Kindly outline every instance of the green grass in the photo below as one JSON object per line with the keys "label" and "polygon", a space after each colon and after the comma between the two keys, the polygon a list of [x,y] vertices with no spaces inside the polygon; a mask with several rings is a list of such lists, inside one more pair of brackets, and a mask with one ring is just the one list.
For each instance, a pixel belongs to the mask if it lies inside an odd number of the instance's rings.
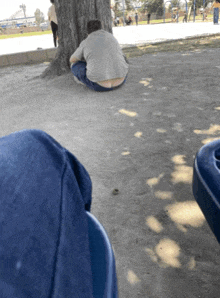
{"label": "green grass", "polygon": [[48,31],[31,32],[22,33],[14,34],[0,35],[0,39],[16,38],[19,37],[31,36],[42,35],[46,34],[50,34],[53,32],[50,30],[46,30]]}

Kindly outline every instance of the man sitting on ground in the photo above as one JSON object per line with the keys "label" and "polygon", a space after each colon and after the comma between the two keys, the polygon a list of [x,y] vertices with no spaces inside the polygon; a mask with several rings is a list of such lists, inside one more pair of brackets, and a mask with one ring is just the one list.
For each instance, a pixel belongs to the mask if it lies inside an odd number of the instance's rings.
{"label": "man sitting on ground", "polygon": [[121,86],[125,82],[128,71],[128,65],[118,42],[112,34],[102,29],[101,22],[98,20],[92,20],[88,22],[87,27],[88,37],[84,40],[82,42],[70,58],[71,70],[73,72],[75,81],[81,82],[91,89],[97,91],[109,91]]}

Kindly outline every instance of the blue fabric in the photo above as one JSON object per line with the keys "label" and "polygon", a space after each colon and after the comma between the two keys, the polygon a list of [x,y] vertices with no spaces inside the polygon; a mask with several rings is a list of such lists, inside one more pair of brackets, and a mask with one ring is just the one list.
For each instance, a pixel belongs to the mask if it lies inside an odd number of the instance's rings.
{"label": "blue fabric", "polygon": [[214,8],[213,12],[214,10],[213,16],[213,20],[214,24],[218,24],[219,16],[219,8]]}
{"label": "blue fabric", "polygon": [[92,297],[92,279],[88,232],[88,225],[85,210],[90,210],[91,204],[91,180],[86,170],[73,155],[46,133],[38,130],[25,130],[13,133],[0,139],[0,298],[73,298]]}
{"label": "blue fabric", "polygon": [[106,91],[110,91],[115,89],[119,87],[124,83],[125,83],[126,79],[123,82],[120,86],[110,88],[106,88],[101,86],[96,83],[89,80],[86,75],[86,62],[82,61],[79,61],[72,65],[71,70],[74,75],[75,76],[79,79],[78,80],[85,84],[86,86],[92,90],[101,92]]}

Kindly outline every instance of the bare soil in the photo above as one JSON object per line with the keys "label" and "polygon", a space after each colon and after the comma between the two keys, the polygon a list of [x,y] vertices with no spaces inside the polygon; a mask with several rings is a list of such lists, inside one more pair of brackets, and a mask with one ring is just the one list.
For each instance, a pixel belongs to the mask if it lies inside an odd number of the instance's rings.
{"label": "bare soil", "polygon": [[172,51],[176,52],[183,51],[191,51],[197,49],[215,48],[219,48],[220,46],[220,34],[216,34],[218,35],[213,35],[204,37],[190,38],[182,40],[170,41],[160,43],[152,44],[148,44],[140,46],[136,46],[129,48],[127,48],[123,50],[127,57],[135,57],[147,54],[158,52],[168,52]]}
{"label": "bare soil", "polygon": [[[130,60],[130,72],[126,83],[122,88],[106,93],[97,93],[75,83],[71,73],[48,80],[39,77],[48,65],[19,66],[0,69],[0,99],[1,105],[0,136],[26,128],[36,128],[44,130],[78,157],[90,174],[93,182],[93,199],[92,212],[106,228],[114,248],[116,259],[120,298],[218,298],[220,290],[219,278],[220,272],[220,248],[218,243],[207,224],[192,194],[192,170],[195,154],[203,144],[213,138],[220,137],[219,108],[219,94],[220,56],[219,37],[207,38],[147,46],[134,49],[126,50]],[[114,189],[119,189],[115,194]]]}

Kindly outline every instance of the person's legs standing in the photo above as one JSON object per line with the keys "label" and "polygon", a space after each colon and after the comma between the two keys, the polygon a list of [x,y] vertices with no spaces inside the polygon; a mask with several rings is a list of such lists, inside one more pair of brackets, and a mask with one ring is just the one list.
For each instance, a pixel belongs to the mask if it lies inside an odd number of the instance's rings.
{"label": "person's legs standing", "polygon": [[58,25],[52,21],[51,22],[51,27],[53,35],[54,46],[56,47],[57,45],[56,46],[57,42],[56,44],[57,40],[57,37]]}
{"label": "person's legs standing", "polygon": [[214,24],[218,24],[219,14],[219,8],[214,8],[214,15],[213,13]]}

